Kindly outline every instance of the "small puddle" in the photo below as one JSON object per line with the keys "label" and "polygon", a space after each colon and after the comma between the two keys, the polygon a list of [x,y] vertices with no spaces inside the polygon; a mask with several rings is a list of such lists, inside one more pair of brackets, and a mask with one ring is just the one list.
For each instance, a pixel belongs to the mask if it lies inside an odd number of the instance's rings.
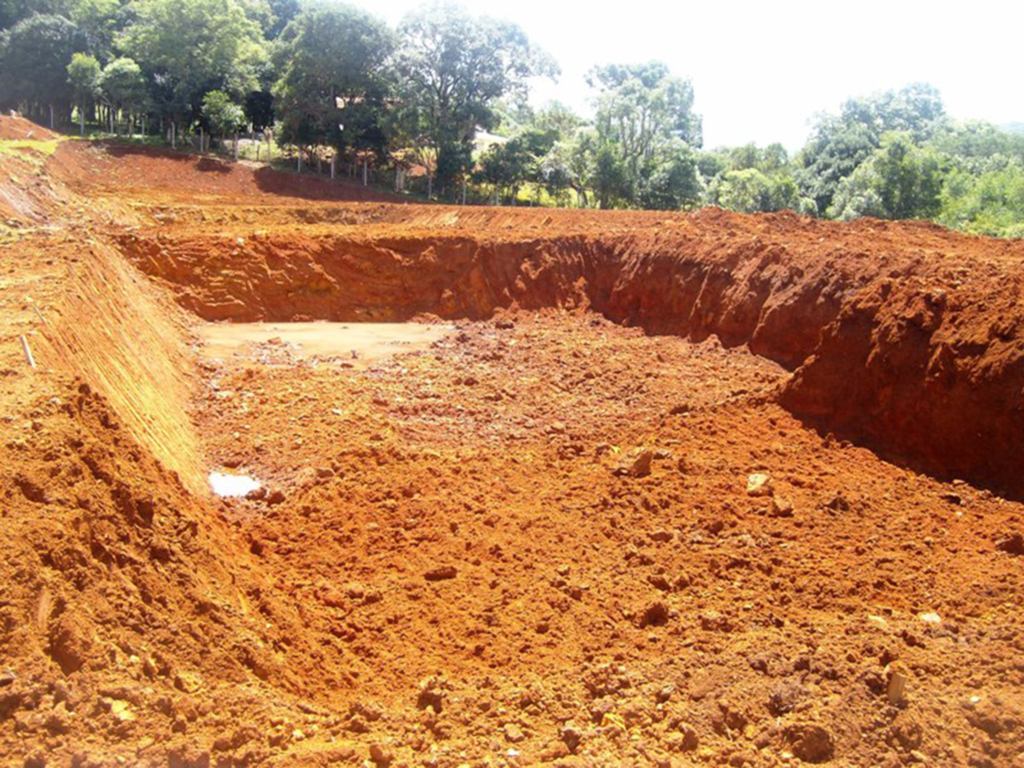
{"label": "small puddle", "polygon": [[227,474],[216,472],[211,472],[208,477],[211,488],[216,495],[223,498],[230,498],[243,497],[250,492],[262,487],[260,481],[248,476]]}
{"label": "small puddle", "polygon": [[202,354],[208,359],[285,365],[315,358],[337,361],[347,368],[364,368],[371,363],[402,352],[422,351],[454,329],[449,325],[412,323],[349,323],[320,321],[288,323],[208,323],[199,329],[203,341]]}

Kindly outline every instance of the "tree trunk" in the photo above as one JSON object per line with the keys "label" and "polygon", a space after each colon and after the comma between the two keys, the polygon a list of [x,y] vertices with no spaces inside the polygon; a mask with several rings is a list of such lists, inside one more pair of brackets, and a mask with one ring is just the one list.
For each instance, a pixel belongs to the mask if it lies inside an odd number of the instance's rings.
{"label": "tree trunk", "polygon": [[432,175],[428,170],[428,188],[427,193],[428,201],[432,199],[433,195],[433,179]]}
{"label": "tree trunk", "polygon": [[85,113],[85,109],[83,104],[79,109],[80,114],[79,115],[80,131],[80,135],[84,137]]}
{"label": "tree trunk", "polygon": [[205,133],[203,128],[201,125],[200,129],[199,142],[199,153],[202,154],[204,153],[205,145]]}
{"label": "tree trunk", "polygon": [[235,133],[234,138],[234,161],[237,163],[239,159],[239,137],[237,133]]}
{"label": "tree trunk", "polygon": [[176,149],[176,122],[172,121],[171,124],[171,139],[172,149]]}
{"label": "tree trunk", "polygon": [[49,105],[50,129],[53,130],[54,128],[54,108],[52,104]]}
{"label": "tree trunk", "polygon": [[366,158],[364,158],[363,163],[363,187],[368,186],[368,162]]}
{"label": "tree trunk", "polygon": [[302,173],[303,161],[302,155],[302,151],[301,146],[298,150],[297,169],[300,174]]}
{"label": "tree trunk", "polygon": [[336,174],[336,155],[331,157],[330,170],[330,178],[334,181]]}

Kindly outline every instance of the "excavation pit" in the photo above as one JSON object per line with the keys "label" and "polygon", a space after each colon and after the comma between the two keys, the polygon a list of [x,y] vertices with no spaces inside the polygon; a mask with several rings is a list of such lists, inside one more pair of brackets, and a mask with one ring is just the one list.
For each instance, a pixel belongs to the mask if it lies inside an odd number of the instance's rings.
{"label": "excavation pit", "polygon": [[[334,202],[347,188],[231,165],[212,175],[186,155],[63,143],[41,173],[0,157],[12,180],[3,190],[31,220],[4,252],[0,352],[2,551],[0,562],[0,754],[35,763],[194,765],[464,764],[557,764],[781,763],[812,741],[844,764],[1005,764],[1020,754],[1021,520],[1021,311],[1016,302],[1024,245],[961,237],[923,224],[825,223],[795,216],[515,210]],[[268,493],[219,499],[209,487],[209,470],[257,477]],[[30,340],[38,369],[25,364],[20,336]]]}

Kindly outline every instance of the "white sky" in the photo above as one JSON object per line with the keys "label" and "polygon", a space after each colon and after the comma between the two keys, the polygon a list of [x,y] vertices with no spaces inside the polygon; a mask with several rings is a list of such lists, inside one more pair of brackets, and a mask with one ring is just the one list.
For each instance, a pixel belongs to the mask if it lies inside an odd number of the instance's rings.
{"label": "white sky", "polygon": [[[1024,122],[1024,4],[1019,0],[958,2],[889,0],[847,0],[843,2],[792,0],[690,3],[624,0],[581,3],[556,0],[474,0],[463,4],[473,12],[518,22],[530,38],[554,57],[563,71],[558,83],[542,82],[535,85],[531,99],[538,105],[555,98],[588,115],[591,95],[582,77],[595,64],[662,60],[677,74],[694,80],[696,110],[704,116],[705,147],[779,141],[793,151],[801,146],[809,133],[809,123],[818,111],[835,111],[846,98],[899,87],[915,81],[926,81],[940,89],[948,112],[957,119],[984,119],[995,123]],[[349,0],[396,25],[420,0]]]}

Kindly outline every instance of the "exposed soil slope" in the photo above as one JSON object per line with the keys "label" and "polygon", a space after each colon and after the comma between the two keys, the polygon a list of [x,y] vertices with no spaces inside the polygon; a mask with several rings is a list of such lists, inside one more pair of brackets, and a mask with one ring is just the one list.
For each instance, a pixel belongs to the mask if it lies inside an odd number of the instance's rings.
{"label": "exposed soil slope", "polygon": [[810,221],[786,214],[748,218],[709,210],[692,216],[639,216],[631,228],[618,216],[619,231],[599,233],[593,213],[559,211],[547,214],[542,233],[523,235],[508,223],[529,213],[416,208],[393,210],[367,209],[363,224],[291,226],[236,222],[188,228],[179,236],[166,234],[163,227],[119,236],[120,248],[148,273],[170,284],[184,308],[213,320],[403,320],[426,312],[445,318],[487,319],[497,308],[589,307],[619,322],[699,340],[715,333],[727,346],[748,344],[751,350],[799,372],[783,394],[784,405],[830,430],[864,442],[947,477],[966,477],[1017,493],[1024,491],[1016,459],[1024,447],[1024,350],[1017,329],[1022,317],[1019,286],[1024,269],[1024,244],[964,237],[929,225],[867,222],[845,225]]}
{"label": "exposed soil slope", "polygon": [[[208,174],[187,157],[64,142],[47,162],[1,153],[0,199],[18,201],[0,238],[0,709],[0,763],[16,765],[333,765],[877,764],[1014,765],[1024,751],[1022,571],[1024,507],[992,491],[1022,491],[1013,463],[1022,446],[1019,305],[1022,245],[954,235],[924,224],[827,224],[790,216],[538,211],[302,201],[308,180],[289,177],[272,193],[244,166]],[[197,354],[192,319],[428,320],[433,316],[459,326],[429,349],[353,368],[334,360],[258,356],[221,365]],[[204,490],[204,473],[220,467],[251,473],[269,484],[251,499],[220,502]],[[981,485],[916,473],[919,468],[976,479]],[[323,182],[323,197],[356,193]]]}

